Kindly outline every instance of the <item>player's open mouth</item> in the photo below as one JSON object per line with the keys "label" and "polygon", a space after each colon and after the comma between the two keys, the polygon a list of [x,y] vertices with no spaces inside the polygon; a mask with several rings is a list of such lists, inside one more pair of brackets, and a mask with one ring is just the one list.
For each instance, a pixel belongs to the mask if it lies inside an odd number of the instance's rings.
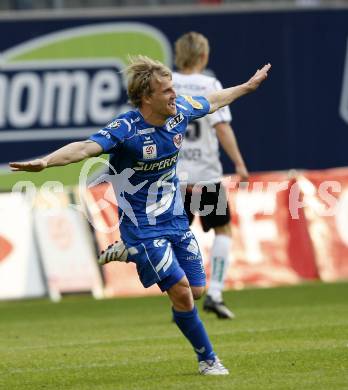
{"label": "player's open mouth", "polygon": [[168,104],[171,109],[174,109],[175,107],[175,102],[173,102],[175,101],[171,102]]}

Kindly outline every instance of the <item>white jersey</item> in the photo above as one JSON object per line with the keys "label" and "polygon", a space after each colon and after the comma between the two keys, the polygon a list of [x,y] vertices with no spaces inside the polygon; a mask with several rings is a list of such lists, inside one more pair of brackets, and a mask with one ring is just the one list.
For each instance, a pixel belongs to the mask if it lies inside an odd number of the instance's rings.
{"label": "white jersey", "polygon": [[[219,155],[219,145],[215,130],[213,126],[220,122],[231,122],[231,117],[230,108],[226,106],[213,113],[192,122],[188,126],[183,144],[181,149],[177,166],[177,172],[180,179],[190,184],[194,184],[200,182],[215,183],[221,180],[223,171]],[[184,74],[173,72],[173,78],[174,88],[178,95],[206,96],[213,92],[223,89],[220,82],[216,78],[201,74]]]}

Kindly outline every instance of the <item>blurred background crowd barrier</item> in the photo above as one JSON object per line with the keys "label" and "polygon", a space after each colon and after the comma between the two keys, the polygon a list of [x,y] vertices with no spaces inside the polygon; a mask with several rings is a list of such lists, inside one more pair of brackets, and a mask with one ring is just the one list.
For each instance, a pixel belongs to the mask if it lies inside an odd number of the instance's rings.
{"label": "blurred background crowd barrier", "polygon": [[[294,284],[309,280],[320,280],[329,282],[348,279],[348,168],[341,168],[327,171],[277,172],[252,175],[248,188],[240,189],[230,177],[225,178],[225,185],[228,191],[230,207],[233,211],[233,246],[230,251],[231,265],[226,284],[227,288],[242,288],[248,286],[264,287]],[[81,198],[78,188],[66,188],[64,193],[41,191],[33,197],[20,193],[2,193],[0,199],[0,299],[35,297],[48,295],[54,300],[58,300],[62,293],[84,292],[91,291],[95,297],[136,296],[161,293],[156,285],[146,290],[140,285],[134,263],[111,263],[99,269],[97,265],[97,253],[111,243],[119,239],[117,206],[111,185],[106,183],[89,188]],[[210,271],[208,260],[214,233],[204,233],[197,217],[192,228],[202,249],[208,275]]]}
{"label": "blurred background crowd barrier", "polygon": [[[60,181],[65,185],[77,185],[81,165],[49,170],[37,175],[8,173],[7,162],[41,156],[73,140],[84,139],[127,108],[125,81],[120,71],[126,63],[128,54],[145,54],[173,66],[172,47],[175,40],[186,31],[195,30],[207,36],[211,45],[211,59],[209,67],[226,87],[247,80],[263,63],[271,62],[273,66],[270,78],[260,90],[232,105],[233,125],[242,151],[250,171],[265,173],[252,175],[252,181],[293,181],[287,190],[258,196],[231,190],[230,202],[234,213],[233,222],[234,248],[230,251],[233,259],[227,286],[237,288],[247,285],[269,285],[300,282],[305,279],[320,279],[329,281],[347,278],[348,214],[346,207],[348,123],[348,9],[343,1],[251,2],[214,4],[186,7],[157,7],[157,1],[149,1],[154,7],[143,7],[141,12],[119,7],[86,11],[96,1],[48,1],[1,1],[1,9],[28,8],[57,8],[54,12],[29,11],[0,13],[0,192],[0,267],[0,299],[40,296],[49,293],[52,299],[59,299],[61,292],[92,291],[94,296],[135,295],[158,292],[156,288],[145,290],[140,287],[132,264],[110,264],[101,272],[96,263],[96,252],[117,237],[118,232],[100,233],[91,231],[84,213],[68,205],[74,202],[76,191],[66,188],[59,203],[59,215],[51,218],[44,213],[49,206],[35,194],[30,200],[23,193],[9,194],[13,186],[21,187],[18,181],[29,180],[39,187],[48,181]],[[321,216],[323,205],[329,206],[332,198],[317,197],[321,182],[339,182],[340,191],[333,184],[329,194],[340,201],[334,216]],[[299,211],[298,220],[289,214],[291,188],[298,188],[305,204]],[[106,211],[97,217],[97,223],[108,226],[116,217],[114,204],[112,213]],[[209,235],[203,239],[198,221],[194,227],[206,257],[209,252]],[[84,208],[89,211],[94,198],[101,191],[98,186],[83,202]],[[97,5],[142,5],[146,2],[101,2]],[[273,211],[265,215],[258,210],[259,202],[266,202]],[[222,152],[225,175],[234,171]],[[84,10],[63,10],[74,5],[84,5]],[[299,173],[289,176],[290,169],[297,169]]]}

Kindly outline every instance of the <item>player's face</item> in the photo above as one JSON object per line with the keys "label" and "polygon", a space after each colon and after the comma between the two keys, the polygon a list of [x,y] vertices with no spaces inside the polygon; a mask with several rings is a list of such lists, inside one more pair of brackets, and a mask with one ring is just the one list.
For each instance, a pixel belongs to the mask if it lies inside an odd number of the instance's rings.
{"label": "player's face", "polygon": [[152,80],[152,86],[153,92],[150,98],[151,105],[153,110],[156,114],[165,118],[176,115],[177,112],[176,107],[175,100],[177,96],[175,91],[173,87],[173,83],[171,79],[166,77],[164,77],[157,80]]}

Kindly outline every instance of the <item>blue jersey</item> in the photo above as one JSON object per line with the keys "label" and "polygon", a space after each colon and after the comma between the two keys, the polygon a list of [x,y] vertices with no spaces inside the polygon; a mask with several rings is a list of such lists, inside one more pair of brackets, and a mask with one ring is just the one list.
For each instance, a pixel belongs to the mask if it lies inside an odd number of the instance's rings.
{"label": "blue jersey", "polygon": [[160,127],[155,127],[146,122],[138,110],[133,110],[120,115],[97,133],[91,136],[90,139],[102,146],[104,152],[110,154],[110,174],[109,179],[113,184],[119,208],[120,228],[122,239],[129,242],[143,238],[169,234],[188,229],[188,221],[182,205],[179,183],[176,174],[176,166],[179,152],[188,123],[209,113],[210,107],[209,102],[203,97],[180,96],[176,99],[177,115],[168,118],[164,126]]}

